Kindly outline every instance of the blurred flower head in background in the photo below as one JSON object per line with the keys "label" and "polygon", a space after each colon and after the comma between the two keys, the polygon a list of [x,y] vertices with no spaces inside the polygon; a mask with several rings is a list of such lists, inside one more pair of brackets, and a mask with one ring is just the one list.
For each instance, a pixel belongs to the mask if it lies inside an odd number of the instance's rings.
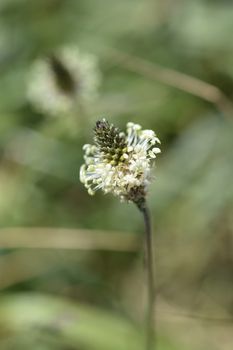
{"label": "blurred flower head in background", "polygon": [[85,106],[90,103],[96,98],[101,76],[98,65],[96,56],[82,52],[76,47],[63,47],[45,58],[36,60],[32,66],[29,78],[27,95],[30,102],[38,111],[51,115],[57,115],[71,112],[77,106]]}
{"label": "blurred flower head in background", "polygon": [[111,125],[104,119],[101,121],[97,121],[94,131],[95,133],[95,145],[86,144],[83,148],[85,152],[85,163],[80,170],[80,179],[87,189],[89,194],[93,195],[97,189],[101,189],[106,193],[112,193],[124,200],[131,201],[136,203],[145,197],[147,187],[151,177],[151,170],[152,164],[155,159],[157,154],[161,152],[160,148],[155,147],[156,143],[161,143],[152,130],[142,130],[141,126],[130,122],[127,126],[126,134],[122,132],[112,124]]}

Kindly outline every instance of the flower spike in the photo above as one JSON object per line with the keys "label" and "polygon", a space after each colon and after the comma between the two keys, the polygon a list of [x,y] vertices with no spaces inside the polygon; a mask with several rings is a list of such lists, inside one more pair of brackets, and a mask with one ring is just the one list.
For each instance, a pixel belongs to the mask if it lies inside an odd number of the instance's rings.
{"label": "flower spike", "polygon": [[148,185],[151,179],[151,169],[157,154],[161,152],[160,148],[155,146],[160,141],[152,130],[142,130],[141,126],[130,122],[127,125],[126,133],[122,132],[115,126],[104,119],[96,122],[94,130],[94,145],[85,145],[84,148],[85,155],[84,156],[85,164],[83,164],[80,170],[80,179],[87,189],[89,194],[93,195],[97,190],[102,189],[104,193],[112,193],[124,200],[138,204],[146,195]]}

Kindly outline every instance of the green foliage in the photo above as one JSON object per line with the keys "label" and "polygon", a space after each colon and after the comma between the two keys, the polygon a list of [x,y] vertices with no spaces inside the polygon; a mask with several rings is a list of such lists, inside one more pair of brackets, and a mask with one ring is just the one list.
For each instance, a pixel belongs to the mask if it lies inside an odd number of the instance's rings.
{"label": "green foliage", "polygon": [[[7,315],[7,321],[4,317],[0,317],[0,324],[4,323],[5,343],[10,345],[7,349],[12,348],[23,349],[38,346],[38,349],[42,348],[47,349],[65,349],[66,345],[70,349],[81,349],[106,350],[110,348],[114,350],[133,349],[141,349],[143,346],[143,339],[142,332],[132,323],[118,316],[114,316],[109,313],[94,307],[76,303],[68,302],[67,300],[40,295],[25,294],[19,296],[11,295],[7,298],[3,298],[0,305],[1,315]],[[169,346],[169,341],[162,337],[158,349],[168,350],[175,350],[179,347]],[[11,332],[15,332],[20,335],[16,342],[7,338]],[[49,341],[49,345],[46,346],[46,340]],[[3,341],[3,348],[5,349]]]}

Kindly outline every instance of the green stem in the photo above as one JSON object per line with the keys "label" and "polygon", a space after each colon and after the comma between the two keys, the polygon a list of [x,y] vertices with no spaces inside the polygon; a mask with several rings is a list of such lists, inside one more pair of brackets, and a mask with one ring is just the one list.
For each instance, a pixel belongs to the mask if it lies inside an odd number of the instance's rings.
{"label": "green stem", "polygon": [[146,324],[146,350],[150,350],[155,349],[155,338],[154,311],[155,297],[154,274],[153,254],[152,231],[150,213],[145,201],[141,202],[143,203],[137,204],[139,209],[143,215],[145,225],[144,246],[144,257],[147,282],[147,301]]}

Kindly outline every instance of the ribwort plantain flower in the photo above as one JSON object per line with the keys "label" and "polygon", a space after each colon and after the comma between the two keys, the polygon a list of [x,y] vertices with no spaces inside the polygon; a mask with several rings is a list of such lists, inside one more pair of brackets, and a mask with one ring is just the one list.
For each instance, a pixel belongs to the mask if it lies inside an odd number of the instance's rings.
{"label": "ribwort plantain flower", "polygon": [[151,179],[151,170],[157,155],[161,151],[157,144],[160,144],[160,140],[152,130],[142,130],[141,126],[132,122],[127,123],[126,134],[104,119],[96,122],[94,130],[94,145],[86,144],[83,148],[85,153],[84,156],[85,163],[80,167],[80,179],[87,189],[90,195],[93,195],[97,190],[101,189],[105,193],[112,193],[116,196],[120,197],[121,200],[135,203],[143,216],[145,225],[144,246],[144,260],[147,279],[147,301],[146,324],[146,350],[150,350],[154,349],[155,339],[154,316],[155,293],[153,259],[153,242],[152,229],[150,215],[146,202],[146,195],[149,183]]}
{"label": "ribwort plantain flower", "polygon": [[54,116],[70,112],[76,104],[87,105],[96,97],[100,81],[100,73],[99,71],[96,57],[90,54],[83,53],[76,47],[64,47],[57,50],[46,58],[36,60],[32,66],[29,77],[28,90],[27,94],[29,102],[39,111]]}
{"label": "ribwort plantain flower", "polygon": [[156,146],[161,142],[152,130],[142,130],[140,125],[129,122],[126,128],[126,133],[122,132],[115,126],[104,119],[100,121],[97,121],[94,131],[94,145],[87,144],[83,147],[85,154],[84,156],[85,164],[81,166],[80,173],[80,179],[87,189],[89,194],[93,195],[97,190],[101,189],[105,193],[112,193],[117,196],[123,201],[135,202],[139,207],[142,201],[144,201],[148,186],[151,179],[151,169],[154,163],[157,154],[161,152],[160,148]]}

